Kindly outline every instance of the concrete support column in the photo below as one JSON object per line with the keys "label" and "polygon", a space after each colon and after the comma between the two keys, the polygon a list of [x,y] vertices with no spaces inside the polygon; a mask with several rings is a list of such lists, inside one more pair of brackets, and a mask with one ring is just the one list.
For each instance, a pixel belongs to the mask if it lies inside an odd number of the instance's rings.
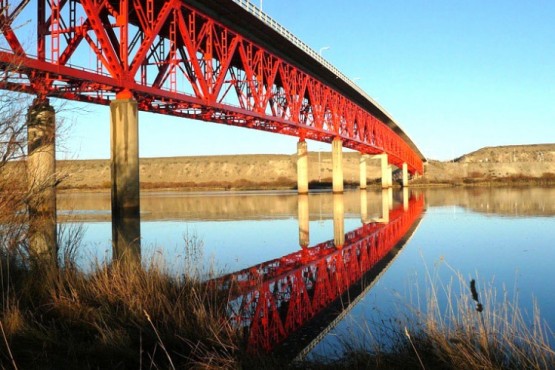
{"label": "concrete support column", "polygon": [[367,159],[370,157],[366,154],[362,154],[360,157],[360,189],[366,189],[367,187]]}
{"label": "concrete support column", "polygon": [[391,167],[388,163],[388,158],[386,153],[382,153],[384,154],[375,155],[370,158],[375,159],[376,159],[380,160],[381,168],[381,176],[382,188],[388,188],[392,186],[392,174]]}
{"label": "concrete support column", "polygon": [[345,242],[344,217],[344,203],[343,194],[337,193],[333,195],[333,214],[334,236],[334,243],[337,249],[342,248]]}
{"label": "concrete support column", "polygon": [[55,140],[56,133],[55,120],[55,112],[48,100],[35,99],[28,112],[27,119],[28,150],[27,165],[27,174],[30,197],[28,205],[29,217],[29,242],[30,252],[41,258],[46,258],[57,262],[57,236],[56,213],[56,177]]}
{"label": "concrete support column", "polygon": [[365,189],[361,189],[363,190],[360,190],[360,204],[361,212],[360,210],[361,216],[361,220],[362,224],[364,224],[368,223],[368,203],[367,192]]}
{"label": "concrete support column", "polygon": [[307,248],[309,245],[309,209],[308,194],[298,194],[298,212],[299,234],[299,245],[303,248]]}
{"label": "concrete support column", "polygon": [[382,192],[382,215],[381,222],[385,223],[389,223],[389,212],[391,208],[391,204],[392,202],[390,197],[391,195],[391,189],[383,189]]}
{"label": "concrete support column", "polygon": [[407,187],[403,187],[403,207],[404,211],[408,211],[409,207],[409,190]]}
{"label": "concrete support column", "polygon": [[344,188],[343,177],[342,149],[342,143],[341,139],[336,137],[332,142],[332,185],[333,193],[343,193]]}
{"label": "concrete support column", "polygon": [[110,103],[111,117],[111,188],[112,210],[112,238],[114,259],[140,259],[140,226],[139,171],[138,134],[138,116],[137,103],[128,93],[127,96],[117,98]]}
{"label": "concrete support column", "polygon": [[393,194],[393,190],[392,188],[388,188],[387,190],[389,199],[389,209],[390,211],[393,210],[394,199]]}
{"label": "concrete support column", "polygon": [[402,168],[402,185],[403,187],[407,187],[408,185],[408,167],[407,163],[403,163]]}
{"label": "concrete support column", "polygon": [[297,185],[299,194],[307,194],[309,189],[308,186],[308,155],[307,144],[305,140],[300,140],[297,144]]}
{"label": "concrete support column", "polygon": [[383,183],[384,186],[382,187],[387,188],[391,188],[393,184],[393,169],[391,165],[387,164],[385,168],[385,171],[383,179],[385,179],[385,183]]}

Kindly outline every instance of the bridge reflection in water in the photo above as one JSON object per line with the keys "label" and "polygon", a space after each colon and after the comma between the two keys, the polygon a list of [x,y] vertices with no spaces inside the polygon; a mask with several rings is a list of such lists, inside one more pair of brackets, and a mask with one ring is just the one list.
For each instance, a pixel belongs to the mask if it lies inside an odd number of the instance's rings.
{"label": "bridge reflection in water", "polygon": [[[403,246],[418,225],[424,206],[423,196],[409,196],[405,191],[404,196],[406,201],[391,210],[386,206],[384,217],[378,222],[363,223],[362,227],[344,234],[342,218],[343,200],[341,194],[334,197],[334,239],[307,248],[309,234],[305,215],[306,207],[304,196],[299,196],[299,236],[300,250],[277,259],[265,262],[219,278],[218,283],[231,288],[232,298],[228,306],[228,315],[234,325],[244,331],[248,351],[272,351],[291,358],[313,346],[365,293]],[[390,195],[386,190],[383,195],[389,205]]]}

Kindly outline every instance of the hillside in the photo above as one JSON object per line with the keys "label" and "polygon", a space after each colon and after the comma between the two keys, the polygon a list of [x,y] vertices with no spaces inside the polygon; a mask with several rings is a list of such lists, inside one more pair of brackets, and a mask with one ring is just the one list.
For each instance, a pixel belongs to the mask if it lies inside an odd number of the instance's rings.
{"label": "hillside", "polygon": [[445,162],[437,161],[429,161],[425,166],[425,176],[421,182],[438,183],[469,183],[489,181],[506,182],[548,181],[553,182],[555,175],[555,144],[536,144],[532,145],[522,145],[491,147],[486,147],[460,157],[452,161]]}
{"label": "hillside", "polygon": [[[296,155],[229,155],[225,156],[210,156],[155,158],[140,158],[140,175],[141,187],[145,189],[164,188],[229,189],[292,188],[296,186]],[[63,179],[60,188],[94,189],[110,187],[110,165],[109,160],[72,160],[70,161],[58,161],[57,168]],[[309,153],[309,181],[315,184],[330,184],[332,176],[332,166],[330,153],[313,153]],[[350,152],[343,155],[344,169],[344,177],[346,184],[359,182],[359,153]],[[378,161],[369,161],[367,172],[369,180],[376,179],[379,175]]]}
{"label": "hillside", "polygon": [[[185,189],[293,189],[296,185],[296,155],[229,155],[227,156],[207,156],[160,158],[141,158],[140,163],[140,174],[142,189],[178,188]],[[498,182],[502,183],[555,181],[555,144],[528,145],[487,147],[446,162],[431,160],[425,164],[425,175],[412,183],[415,185],[442,184],[466,184]],[[62,179],[60,189],[108,189],[110,185],[110,167],[109,160],[74,160],[70,161],[58,161],[57,167]],[[310,152],[309,157],[309,179],[312,187],[327,186],[331,183],[332,171],[331,156],[329,152]],[[359,153],[347,152],[344,155],[344,179],[347,184],[359,184]],[[368,161],[367,173],[369,183],[378,183],[379,172],[378,161]]]}
{"label": "hillside", "polygon": [[483,148],[455,159],[455,162],[462,163],[509,163],[524,162],[528,163],[537,162],[555,162],[555,144],[536,144],[532,145],[516,145],[510,146],[488,147]]}

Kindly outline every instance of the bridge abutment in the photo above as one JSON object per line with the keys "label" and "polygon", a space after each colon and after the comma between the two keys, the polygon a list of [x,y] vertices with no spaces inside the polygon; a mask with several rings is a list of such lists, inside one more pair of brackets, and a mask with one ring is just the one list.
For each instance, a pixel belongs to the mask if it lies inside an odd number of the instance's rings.
{"label": "bridge abutment", "polygon": [[28,142],[27,171],[29,198],[28,204],[29,218],[29,244],[30,252],[41,259],[57,261],[57,233],[56,210],[56,170],[55,147],[56,126],[55,121],[55,111],[47,99],[43,100],[35,99],[28,112],[27,119],[27,138]]}
{"label": "bridge abutment", "polygon": [[114,259],[140,259],[140,206],[138,134],[138,115],[137,102],[132,98],[126,96],[113,100],[110,105],[111,117],[110,135],[111,141],[111,197],[112,219],[112,238]]}
{"label": "bridge abutment", "polygon": [[343,193],[344,189],[343,174],[342,151],[342,142],[340,138],[337,137],[332,140],[332,187],[333,193]]}
{"label": "bridge abutment", "polygon": [[307,144],[305,140],[300,140],[297,144],[297,186],[299,194],[307,194],[309,189],[308,184],[308,155]]}

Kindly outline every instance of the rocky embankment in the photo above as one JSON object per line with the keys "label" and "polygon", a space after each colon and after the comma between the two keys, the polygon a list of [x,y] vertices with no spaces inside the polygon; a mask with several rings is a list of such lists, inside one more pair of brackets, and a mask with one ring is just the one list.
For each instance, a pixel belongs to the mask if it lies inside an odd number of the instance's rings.
{"label": "rocky embankment", "polygon": [[[290,189],[295,187],[297,182],[296,155],[229,155],[223,156],[174,157],[170,158],[140,158],[140,180],[142,189],[178,188],[183,189]],[[62,181],[59,187],[69,189],[95,189],[110,188],[110,160],[72,160],[70,161],[58,161],[57,167]],[[312,187],[328,186],[332,179],[332,170],[331,153],[309,153],[309,179]],[[344,179],[347,184],[359,184],[359,153],[350,152],[343,155]],[[380,173],[377,161],[369,161],[367,171],[369,180],[377,179]]]}
{"label": "rocky embankment", "polygon": [[[296,155],[230,155],[228,156],[212,156],[157,158],[144,158],[140,160],[140,170],[141,188],[146,189],[178,188],[183,189],[290,189],[296,187]],[[495,147],[487,147],[450,161],[441,161],[429,160],[425,165],[425,175],[412,182],[416,185],[451,184],[460,185],[486,183],[555,183],[555,144],[542,144]],[[63,180],[59,186],[63,189],[107,189],[110,185],[110,166],[108,160],[74,160],[58,162],[58,170]],[[309,156],[309,179],[312,188],[330,186],[332,175],[331,153],[312,152]],[[344,179],[347,184],[359,184],[359,153],[347,152],[344,155]],[[368,161],[367,173],[369,183],[379,183],[380,170],[378,161]]]}
{"label": "rocky embankment", "polygon": [[534,145],[522,145],[491,147],[486,147],[471,153],[462,156],[451,161],[439,161],[429,160],[425,165],[425,176],[417,181],[421,183],[442,184],[440,183],[455,184],[496,183],[522,183],[555,182],[555,144],[538,144]]}

